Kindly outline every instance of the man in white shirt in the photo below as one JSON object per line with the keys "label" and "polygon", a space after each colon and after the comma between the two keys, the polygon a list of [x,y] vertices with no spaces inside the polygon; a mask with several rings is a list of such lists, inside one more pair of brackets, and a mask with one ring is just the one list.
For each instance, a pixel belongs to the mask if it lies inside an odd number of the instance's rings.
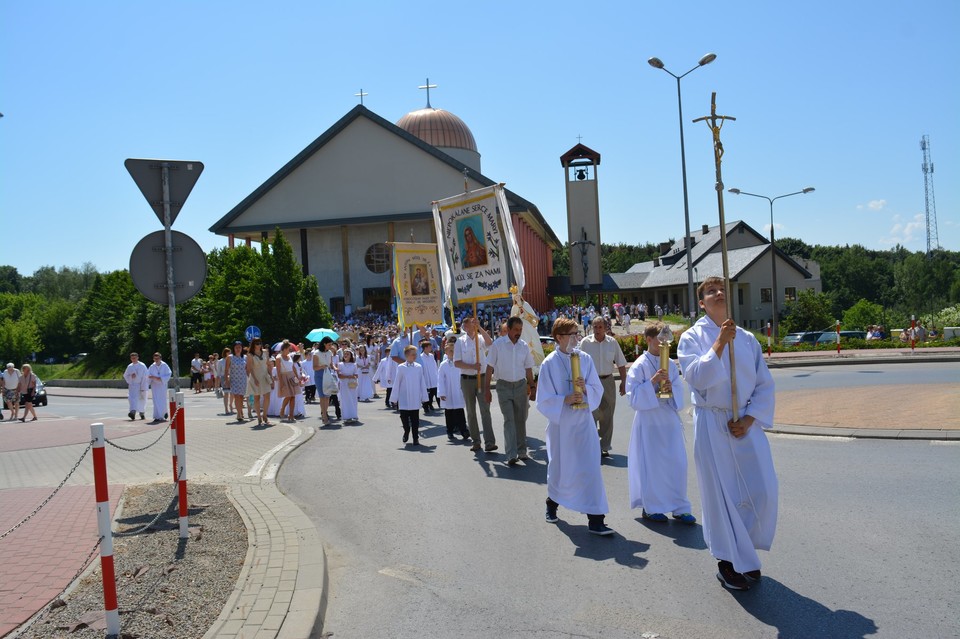
{"label": "man in white shirt", "polygon": [[203,361],[200,357],[199,352],[196,352],[191,362],[191,385],[193,386],[195,394],[201,393],[202,391],[203,376],[202,371]]}
{"label": "man in white shirt", "polygon": [[20,372],[13,363],[8,363],[5,370],[2,375],[3,379],[3,389],[4,399],[8,408],[11,412],[11,416],[9,421],[16,421],[19,410],[20,393],[18,389],[21,376]]}
{"label": "man in white shirt", "polygon": [[496,339],[491,346],[487,354],[487,365],[484,380],[484,399],[489,404],[492,400],[490,382],[492,375],[496,373],[498,402],[504,418],[504,439],[507,464],[511,466],[517,465],[518,459],[529,460],[526,441],[526,422],[528,414],[530,396],[534,390],[533,368],[534,364],[532,354],[526,342],[520,338],[524,322],[520,317],[511,317],[506,322],[507,334]]}
{"label": "man in white shirt", "polygon": [[130,355],[130,363],[122,376],[128,385],[128,407],[129,407],[128,418],[133,422],[138,412],[141,420],[146,419],[144,414],[146,399],[146,391],[149,384],[147,367],[139,359],[138,353],[132,352]]}
{"label": "man in white shirt", "polygon": [[593,334],[582,339],[578,349],[589,354],[594,361],[604,392],[599,406],[593,413],[594,420],[598,423],[598,431],[601,443],[601,457],[609,457],[612,444],[613,420],[616,403],[616,390],[613,375],[614,366],[618,369],[620,376],[619,392],[621,396],[626,394],[626,361],[619,344],[612,336],[607,334],[606,320],[598,315],[592,322]]}
{"label": "man in white shirt", "polygon": [[490,412],[490,403],[483,394],[483,377],[487,368],[486,351],[492,342],[488,333],[480,327],[476,316],[463,319],[462,327],[465,332],[456,342],[454,352],[454,366],[461,370],[461,387],[464,398],[470,435],[474,442],[471,450],[477,453],[481,448],[481,440],[477,417],[477,404],[479,404],[483,432],[484,450],[489,453],[498,449],[492,426]]}

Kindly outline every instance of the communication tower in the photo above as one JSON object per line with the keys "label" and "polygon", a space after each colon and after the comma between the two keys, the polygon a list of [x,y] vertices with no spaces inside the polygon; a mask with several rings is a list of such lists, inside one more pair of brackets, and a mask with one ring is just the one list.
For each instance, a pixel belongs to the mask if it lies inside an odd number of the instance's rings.
{"label": "communication tower", "polygon": [[930,144],[928,135],[923,135],[921,139],[920,144],[923,154],[922,170],[924,175],[925,197],[926,229],[926,249],[928,256],[932,251],[940,248],[938,237],[933,179],[934,166],[930,156]]}

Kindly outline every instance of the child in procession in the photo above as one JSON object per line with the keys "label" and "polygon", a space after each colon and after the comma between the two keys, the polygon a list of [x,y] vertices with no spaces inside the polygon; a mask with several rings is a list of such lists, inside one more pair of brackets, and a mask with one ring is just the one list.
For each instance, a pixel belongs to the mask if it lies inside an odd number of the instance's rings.
{"label": "child in procession", "polygon": [[404,432],[402,442],[407,443],[412,432],[414,446],[419,445],[419,411],[423,403],[427,401],[428,393],[421,365],[417,363],[418,354],[416,345],[408,345],[403,350],[405,362],[397,366],[395,377],[393,381],[392,398],[399,408],[401,422]]}
{"label": "child in procession", "polygon": [[437,390],[440,400],[443,404],[445,422],[448,440],[455,441],[454,434],[460,434],[464,442],[471,441],[468,430],[465,413],[465,402],[460,383],[460,370],[453,365],[455,340],[448,340],[445,344],[444,350],[445,356],[438,369],[438,385]]}

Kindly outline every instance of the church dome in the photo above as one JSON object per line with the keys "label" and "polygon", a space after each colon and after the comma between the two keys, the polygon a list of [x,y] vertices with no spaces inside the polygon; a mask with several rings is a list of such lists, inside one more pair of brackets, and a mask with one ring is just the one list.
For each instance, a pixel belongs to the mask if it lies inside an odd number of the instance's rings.
{"label": "church dome", "polygon": [[459,117],[448,111],[429,107],[409,112],[397,122],[397,126],[433,146],[441,148],[463,149],[477,153],[478,149],[473,134],[467,126]]}

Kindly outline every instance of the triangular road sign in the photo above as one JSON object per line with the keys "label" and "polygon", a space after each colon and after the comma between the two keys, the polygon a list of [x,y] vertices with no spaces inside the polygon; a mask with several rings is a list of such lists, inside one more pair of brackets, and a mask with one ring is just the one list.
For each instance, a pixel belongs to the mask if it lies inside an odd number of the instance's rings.
{"label": "triangular road sign", "polygon": [[170,206],[170,221],[172,225],[204,168],[202,162],[147,159],[128,159],[123,163],[162,224],[164,223],[162,172],[164,166],[168,166]]}

